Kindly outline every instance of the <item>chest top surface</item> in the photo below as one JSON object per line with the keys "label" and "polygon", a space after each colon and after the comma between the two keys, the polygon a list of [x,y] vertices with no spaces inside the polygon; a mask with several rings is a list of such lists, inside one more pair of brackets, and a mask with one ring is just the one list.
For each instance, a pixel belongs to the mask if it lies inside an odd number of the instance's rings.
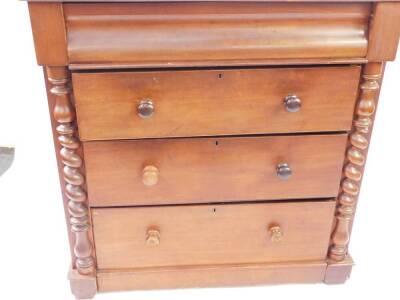
{"label": "chest top surface", "polygon": [[[193,0],[138,0],[66,0],[23,0],[21,1],[34,2],[51,3],[49,2],[58,3],[67,3],[71,2],[80,3],[84,2],[91,3],[106,2],[113,3],[117,3],[126,2],[124,3],[133,2],[142,2],[140,3],[152,2],[156,3],[157,2],[256,2],[251,0],[203,0],[199,1]],[[341,0],[334,0],[336,1],[328,0],[258,0],[257,2],[282,2],[286,3],[295,2],[312,2],[329,3],[340,2],[344,3],[349,2],[347,3],[356,2],[399,2],[400,0]]]}

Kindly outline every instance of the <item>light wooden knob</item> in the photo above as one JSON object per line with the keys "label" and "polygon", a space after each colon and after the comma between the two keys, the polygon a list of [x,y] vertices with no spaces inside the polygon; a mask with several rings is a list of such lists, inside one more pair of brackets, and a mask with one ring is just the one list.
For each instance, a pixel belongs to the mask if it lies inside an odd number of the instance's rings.
{"label": "light wooden knob", "polygon": [[144,168],[142,172],[142,180],[145,186],[152,186],[156,185],[158,181],[159,171],[157,167],[150,165]]}
{"label": "light wooden knob", "polygon": [[158,230],[154,229],[149,229],[147,232],[146,241],[146,245],[151,246],[156,246],[160,244],[160,233]]}
{"label": "light wooden knob", "polygon": [[280,242],[283,240],[283,232],[280,226],[278,225],[273,225],[275,226],[271,226],[269,229],[270,238],[271,242],[275,243]]}
{"label": "light wooden knob", "polygon": [[301,108],[301,104],[302,106],[301,100],[298,96],[294,95],[289,95],[285,97],[284,102],[285,107],[288,112],[298,112]]}

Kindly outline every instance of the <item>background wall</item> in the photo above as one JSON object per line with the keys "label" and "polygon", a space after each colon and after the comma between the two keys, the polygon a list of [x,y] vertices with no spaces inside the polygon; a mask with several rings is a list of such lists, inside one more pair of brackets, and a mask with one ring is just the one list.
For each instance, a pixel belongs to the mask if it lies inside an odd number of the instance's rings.
{"label": "background wall", "polygon": [[[0,299],[72,299],[66,275],[69,265],[69,249],[60,192],[42,71],[36,64],[26,4],[18,1],[2,0],[0,4],[0,56],[1,60],[0,87],[0,145],[12,145],[16,147],[16,158],[12,167],[0,180]],[[186,300],[209,299],[289,299],[298,298],[334,300],[368,296],[389,300],[399,298],[399,278],[400,262],[398,258],[400,251],[400,195],[399,190],[400,146],[399,142],[400,122],[400,98],[399,94],[400,76],[400,52],[396,63],[388,63],[379,108],[352,237],[350,250],[357,263],[351,278],[345,285],[329,286],[323,284],[274,286],[246,288],[233,288],[119,293],[98,295],[96,299]]]}

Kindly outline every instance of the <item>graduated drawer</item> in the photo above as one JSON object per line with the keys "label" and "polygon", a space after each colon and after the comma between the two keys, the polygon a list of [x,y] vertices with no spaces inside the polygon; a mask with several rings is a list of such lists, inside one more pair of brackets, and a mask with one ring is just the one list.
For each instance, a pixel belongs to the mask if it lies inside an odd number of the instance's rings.
{"label": "graduated drawer", "polygon": [[304,132],[337,131],[345,131],[350,129],[358,87],[360,72],[360,66],[289,68],[175,71],[122,72],[96,73],[73,73],[73,81],[80,135],[81,140],[90,140],[198,136]]}
{"label": "graduated drawer", "polygon": [[226,201],[295,199],[335,197],[338,192],[347,137],[343,134],[328,135],[216,138],[169,139],[84,142],[84,151],[89,199],[92,206],[113,206],[213,202]]}
{"label": "graduated drawer", "polygon": [[101,208],[92,210],[94,235],[96,246],[97,265],[99,269],[112,269],[191,265],[202,265],[242,263],[299,261],[306,260],[325,260],[327,252],[335,205],[335,201],[316,201],[314,202],[297,202],[277,203],[181,206],[125,208]]}

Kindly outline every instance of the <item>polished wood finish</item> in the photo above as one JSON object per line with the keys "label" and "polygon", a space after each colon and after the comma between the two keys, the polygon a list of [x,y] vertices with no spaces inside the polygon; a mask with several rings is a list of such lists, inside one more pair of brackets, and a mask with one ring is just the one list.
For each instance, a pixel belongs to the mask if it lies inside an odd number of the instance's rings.
{"label": "polished wood finish", "polygon": [[[179,61],[170,62],[168,65],[161,63],[156,63],[152,64],[151,69],[166,70],[177,68],[204,68],[239,67],[247,68],[252,67],[268,66],[279,67],[288,66],[286,67],[301,66],[317,66],[322,64],[327,65],[344,65],[342,64],[350,65],[363,64],[369,61],[365,58],[325,58],[289,59],[281,59],[278,58],[274,59],[244,60],[222,60],[216,61],[204,60],[195,62]],[[102,71],[106,70],[108,71],[112,70],[125,71],[135,69],[140,70],[149,68],[148,64],[144,64],[135,62],[137,63],[115,63],[111,64],[103,63],[84,63],[70,64],[69,67],[72,71]]]}
{"label": "polished wood finish", "polygon": [[[162,137],[278,133],[334,131],[346,131],[351,129],[351,122],[358,90],[360,66],[349,66],[345,67],[293,68],[259,69],[143,72],[73,73],[74,92],[77,105],[77,115],[81,140],[93,140]],[[288,112],[284,104],[285,98],[290,95],[295,95],[301,99],[301,109],[296,112]],[[154,107],[154,113],[146,118],[139,117],[138,106],[144,101],[150,101]]]}
{"label": "polished wood finish", "polygon": [[394,60],[395,58],[398,46],[400,33],[400,2],[383,2],[375,5],[371,22],[369,37],[369,45],[367,57],[369,61],[373,61]]}
{"label": "polished wood finish", "polygon": [[150,165],[143,168],[142,177],[143,184],[147,186],[151,186],[156,185],[158,181],[159,171],[157,167]]}
{"label": "polished wood finish", "polygon": [[344,259],[339,262],[335,261],[330,261],[328,262],[325,274],[324,282],[327,284],[341,284],[345,282],[349,279],[354,263],[350,255],[346,255]]}
{"label": "polished wood finish", "polygon": [[[93,209],[93,221],[97,252],[98,269],[125,269],[151,267],[250,263],[290,261],[324,260],[329,244],[329,233],[332,226],[331,219],[335,206],[335,201],[314,202],[217,205],[117,208]],[[147,230],[149,226],[157,227],[161,237],[157,247],[150,247],[146,242]],[[280,228],[285,234],[279,240],[270,238],[271,226]]]}
{"label": "polished wood finish", "polygon": [[47,96],[48,100],[48,106],[51,124],[52,130],[53,140],[58,170],[60,186],[63,203],[66,222],[67,230],[69,241],[72,264],[74,264],[75,258],[74,250],[75,238],[73,233],[71,229],[71,225],[69,219],[68,204],[69,200],[66,195],[66,190],[63,171],[64,165],[61,158],[60,153],[62,147],[58,140],[58,134],[57,130],[58,122],[54,119],[53,114],[57,99],[57,96],[50,91],[53,86],[53,84],[49,81],[46,68],[43,67],[44,78],[46,89]]}
{"label": "polished wood finish", "polygon": [[257,285],[291,283],[314,283],[323,281],[327,265],[325,261],[312,261],[310,262],[286,262],[269,264],[265,263],[251,264],[218,265],[206,266],[190,266],[158,268],[148,268],[123,271],[119,270],[107,271],[99,271],[98,276],[98,288],[100,292],[131,290],[165,289],[178,288],[219,287],[247,285]]}
{"label": "polished wood finish", "polygon": [[318,282],[333,284],[346,282],[353,265],[348,249],[354,215],[360,191],[385,62],[394,59],[400,34],[400,1],[261,0],[257,2],[245,0],[194,1],[140,0],[32,0],[28,3],[38,63],[43,65],[72,258],[72,265],[69,276],[72,293],[80,299],[93,297],[97,291]]}
{"label": "polished wood finish", "polygon": [[283,229],[281,226],[282,225],[277,225],[273,224],[268,230],[268,232],[270,236],[270,241],[273,243],[278,243],[282,242],[284,236]]}
{"label": "polished wood finish", "polygon": [[149,246],[158,246],[160,243],[161,238],[161,234],[160,234],[159,230],[155,229],[150,229],[147,231],[146,238],[146,245]]}
{"label": "polished wood finish", "polygon": [[35,44],[36,55],[38,64],[42,65],[57,66],[66,66],[68,63],[68,59],[66,37],[66,30],[64,21],[63,8],[62,4],[54,3],[29,3],[29,11],[31,20],[33,36]]}
{"label": "polished wood finish", "polygon": [[83,160],[78,150],[81,146],[76,134],[75,122],[75,113],[71,97],[71,91],[69,85],[69,73],[67,69],[63,67],[47,67],[46,72],[51,86],[50,91],[55,97],[55,102],[53,114],[53,118],[57,123],[56,130],[58,134],[58,141],[60,145],[60,158],[63,164],[63,177],[65,185],[65,194],[68,201],[68,207],[70,226],[71,230],[74,234],[74,249],[75,259],[74,266],[81,275],[95,275],[95,264],[92,251],[93,249],[88,232],[90,228],[90,221],[88,208],[86,204],[87,197],[84,188]]}
{"label": "polished wood finish", "polygon": [[344,4],[248,3],[233,2],[228,5],[216,2],[210,3],[194,2],[190,3],[142,3],[98,4],[94,6],[89,4],[64,4],[66,24],[68,31],[68,55],[71,63],[100,63],[119,64],[126,63],[152,66],[162,63],[166,65],[176,61],[195,62],[205,60],[249,60],[283,58],[290,59],[296,58],[355,57],[365,57],[367,52],[367,29],[371,8],[370,4],[364,3],[353,4],[349,3]]}
{"label": "polished wood finish", "polygon": [[[85,142],[84,147],[90,206],[113,206],[213,202],[226,201],[294,199],[332,197],[336,197],[340,181],[340,177],[346,143],[346,134],[336,135],[224,138],[172,139],[129,141]],[[142,177],[143,167],[151,164],[159,169],[158,183],[150,187],[143,184]],[[288,163],[294,172],[290,180],[283,180],[278,177],[276,166],[283,162]]]}
{"label": "polished wood finish", "polygon": [[75,269],[71,268],[68,275],[68,278],[70,282],[71,291],[74,296],[78,299],[90,299],[92,298],[96,295],[98,287],[97,286],[97,278],[94,276],[88,276],[82,275]]}
{"label": "polished wood finish", "polygon": [[363,80],[360,86],[360,91],[359,100],[356,107],[353,125],[353,129],[349,137],[349,145],[344,166],[343,177],[341,185],[341,189],[338,198],[338,206],[336,214],[336,224],[332,236],[332,244],[328,256],[332,261],[342,261],[346,258],[350,237],[351,227],[353,220],[357,201],[360,190],[360,186],[365,164],[377,103],[384,65],[381,63],[370,63],[364,66],[362,77]]}
{"label": "polished wood finish", "polygon": [[[144,2],[142,3],[150,2],[148,3],[155,2],[172,2],[169,0],[68,0],[67,2],[80,2],[78,3],[85,2],[89,3],[94,2],[96,3],[101,2],[119,3],[128,2]],[[322,2],[320,3],[328,2],[332,2],[332,0],[260,0],[257,2]],[[201,2],[254,2],[254,0],[204,0]],[[351,2],[374,2],[372,3],[379,2],[395,2],[399,0],[352,0]],[[51,3],[54,2],[66,2],[65,0],[23,0],[21,1],[34,2],[47,2]],[[195,2],[197,1],[191,0],[176,0],[173,2]],[[338,3],[345,2],[349,2],[348,0],[334,0]]]}

